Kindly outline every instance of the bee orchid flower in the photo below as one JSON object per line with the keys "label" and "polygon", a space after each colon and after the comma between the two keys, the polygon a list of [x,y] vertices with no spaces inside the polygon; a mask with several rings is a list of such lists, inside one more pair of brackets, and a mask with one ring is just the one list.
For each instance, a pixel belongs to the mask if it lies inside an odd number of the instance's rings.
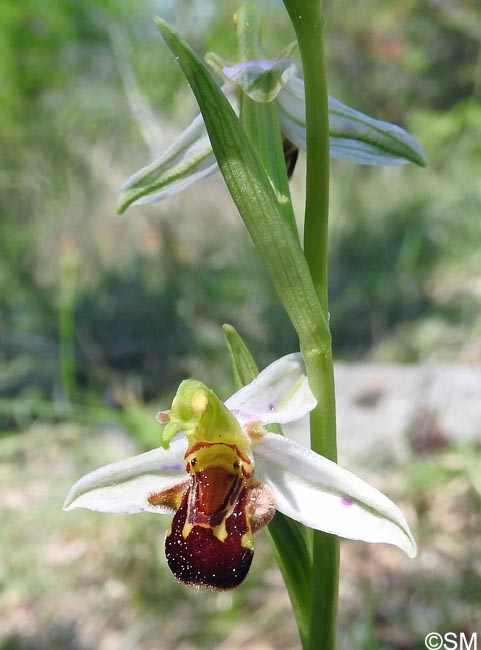
{"label": "bee orchid flower", "polygon": [[[222,80],[222,90],[236,113],[241,115],[243,94],[258,103],[275,102],[278,112],[285,144],[296,149],[306,149],[305,101],[304,81],[298,74],[296,64],[288,58],[293,48],[288,48],[285,54],[276,59],[259,59],[233,64],[224,61],[214,53],[206,54],[206,61]],[[153,203],[164,199],[215,173],[218,167],[202,117],[198,115],[189,126],[173,143],[169,148],[151,163],[129,177],[121,188],[118,203],[119,212],[123,212],[128,206]],[[370,165],[397,165],[413,162],[420,165],[425,165],[424,153],[418,141],[408,132],[396,125],[370,117],[329,96],[330,156]]]}
{"label": "bee orchid flower", "polygon": [[256,379],[233,395],[224,404],[211,390],[196,380],[187,380],[181,383],[170,410],[159,413],[157,418],[163,428],[160,448],[105,466],[86,475],[72,486],[63,509],[85,508],[99,512],[129,514],[145,511],[160,514],[173,513],[173,519],[165,540],[166,558],[174,576],[190,586],[223,589],[235,588],[246,576],[252,561],[254,549],[253,535],[270,521],[277,510],[309,527],[351,539],[395,544],[412,557],[416,554],[416,545],[405,519],[398,507],[379,491],[345,469],[285,436],[266,430],[269,424],[286,424],[304,417],[317,404],[309,388],[301,354],[291,354],[277,360],[260,373]]}

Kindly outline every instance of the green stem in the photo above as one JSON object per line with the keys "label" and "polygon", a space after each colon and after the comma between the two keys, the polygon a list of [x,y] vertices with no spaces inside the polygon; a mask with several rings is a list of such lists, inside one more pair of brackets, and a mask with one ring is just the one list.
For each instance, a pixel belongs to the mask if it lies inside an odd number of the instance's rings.
{"label": "green stem", "polygon": [[304,228],[304,251],[324,312],[327,313],[327,256],[329,193],[329,121],[327,87],[324,60],[323,35],[323,18],[319,0],[284,0],[296,32],[302,62],[305,87],[307,156],[305,221]]}
{"label": "green stem", "polygon": [[339,540],[336,536],[314,530],[312,551],[313,553],[312,602],[308,642],[303,650],[335,650],[336,644],[337,609],[339,572]]}
{"label": "green stem", "polygon": [[[283,0],[296,32],[303,66],[306,108],[307,164],[304,242],[304,252],[319,299],[324,317],[328,320],[328,296],[327,263],[329,190],[329,132],[327,87],[324,62],[322,6],[320,0]],[[336,628],[339,568],[339,542],[337,537],[314,530],[313,542],[310,625],[308,639],[304,650],[334,650],[336,645]],[[337,458],[334,380],[332,353],[329,345],[329,350],[302,349],[311,388],[318,401],[318,406],[311,413],[311,446],[313,450],[333,460]]]}
{"label": "green stem", "polygon": [[[339,537],[318,531],[312,531],[312,560],[311,603],[308,642],[304,645],[304,650],[336,650],[336,629],[339,571]],[[318,405],[311,413],[310,419],[311,435],[311,447],[315,451],[335,461],[337,457],[334,384],[332,354],[327,354],[303,352],[311,389],[318,400]]]}

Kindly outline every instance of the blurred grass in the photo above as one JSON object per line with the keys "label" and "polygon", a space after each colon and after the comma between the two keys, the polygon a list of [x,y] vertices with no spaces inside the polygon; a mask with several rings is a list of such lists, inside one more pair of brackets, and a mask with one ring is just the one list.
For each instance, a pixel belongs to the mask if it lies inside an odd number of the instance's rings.
{"label": "blurred grass", "polygon": [[[59,510],[69,484],[87,470],[158,443],[153,413],[169,404],[179,379],[194,375],[226,398],[233,388],[221,325],[231,321],[245,337],[262,365],[296,348],[296,339],[218,177],[162,203],[115,216],[116,192],[127,176],[151,159],[153,149],[167,145],[195,112],[193,100],[150,19],[156,12],[177,24],[200,53],[212,48],[227,58],[234,56],[234,30],[226,28],[238,3],[88,0],[84,3],[28,0],[0,11],[0,135],[0,486],[1,527],[0,596],[2,650],[62,648],[295,648],[297,643],[287,600],[264,538],[259,537],[256,567],[247,584],[234,594],[195,594],[175,584],[167,573],[160,543],[166,524],[153,517],[110,518],[88,513],[67,516]],[[337,358],[481,363],[480,273],[481,153],[481,14],[475,0],[440,3],[424,0],[394,3],[371,0],[326,2],[328,26],[327,59],[331,94],[374,116],[403,124],[417,136],[426,150],[428,168],[377,169],[333,160],[330,276],[331,321]],[[341,612],[341,648],[418,648],[428,629],[473,631],[479,606],[479,450],[458,448],[415,454],[404,467],[389,467],[380,479],[418,522],[422,551],[416,563],[406,562],[395,550],[345,543]],[[277,54],[293,36],[276,1],[268,0],[265,36],[267,54]],[[132,114],[132,89],[121,74],[126,61],[145,106],[151,106],[159,122],[145,122]],[[302,156],[291,185],[298,212],[302,214]]]}

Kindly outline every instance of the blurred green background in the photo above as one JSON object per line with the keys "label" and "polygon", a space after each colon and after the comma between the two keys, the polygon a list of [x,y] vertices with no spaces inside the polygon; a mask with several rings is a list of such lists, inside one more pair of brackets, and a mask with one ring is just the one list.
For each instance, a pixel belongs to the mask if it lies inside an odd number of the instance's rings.
{"label": "blurred green background", "polygon": [[[232,17],[238,3],[191,0],[23,0],[22,4],[7,0],[0,13],[0,502],[2,515],[0,571],[0,649],[73,648],[296,648],[295,626],[265,539],[259,534],[258,563],[247,584],[233,594],[195,594],[169,579],[162,555],[160,518],[111,518],[89,513],[60,513],[67,485],[87,470],[158,443],[154,412],[168,406],[178,381],[190,374],[227,397],[233,385],[221,328],[225,321],[236,325],[262,365],[296,348],[296,338],[218,176],[164,202],[116,215],[116,194],[123,181],[171,142],[197,111],[191,93],[152,23],[155,13],[175,24],[201,55],[211,48],[227,58],[236,56]],[[332,95],[371,116],[399,123],[417,136],[425,150],[429,167],[372,168],[332,161],[330,305],[334,349],[337,360],[481,364],[481,9],[478,0],[335,1],[326,1],[328,80]],[[462,592],[480,577],[479,543],[469,525],[451,573],[424,575],[413,598],[415,571],[390,550],[383,552],[379,570],[374,550],[349,546],[345,572],[352,584],[341,592],[342,648],[419,648],[428,629],[419,623],[428,610],[433,627],[476,631],[472,622],[481,605],[481,594],[473,587],[467,602]],[[466,457],[479,460],[479,450],[444,449],[385,472],[392,492],[416,510],[421,535],[432,541],[443,525],[433,525],[429,508],[439,491],[469,506],[464,523],[478,516],[481,495],[466,476]],[[280,1],[264,0],[266,54],[275,55],[294,39]],[[295,205],[302,214],[303,156],[291,184]],[[471,534],[474,548],[465,554]]]}

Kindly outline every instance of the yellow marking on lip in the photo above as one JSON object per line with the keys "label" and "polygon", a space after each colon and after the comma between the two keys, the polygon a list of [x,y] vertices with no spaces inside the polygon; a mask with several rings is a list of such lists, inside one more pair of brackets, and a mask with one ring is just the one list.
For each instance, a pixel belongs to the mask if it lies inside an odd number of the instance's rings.
{"label": "yellow marking on lip", "polygon": [[191,532],[194,526],[195,525],[186,521],[185,522],[182,529],[182,536],[184,539],[188,539],[187,538]]}
{"label": "yellow marking on lip", "polygon": [[187,451],[185,455],[186,465],[186,469],[189,473],[194,474],[215,466],[223,468],[234,476],[243,476],[246,480],[250,479],[254,469],[253,459],[248,455],[241,453],[236,445],[222,442],[218,443],[197,443],[191,446]]}
{"label": "yellow marking on lip", "polygon": [[243,547],[253,551],[254,549],[254,542],[252,533],[250,529],[250,524],[249,526],[249,530],[241,536],[241,544]]}
{"label": "yellow marking on lip", "polygon": [[[184,523],[182,530],[182,538],[187,539],[190,534],[195,526],[207,529],[211,529],[214,536],[216,538],[221,542],[225,542],[228,536],[226,525],[226,521],[229,515],[224,518],[220,524],[213,526],[207,523],[198,523],[194,524],[187,522]],[[252,546],[247,546],[243,544],[247,548],[253,548],[253,543]]]}

